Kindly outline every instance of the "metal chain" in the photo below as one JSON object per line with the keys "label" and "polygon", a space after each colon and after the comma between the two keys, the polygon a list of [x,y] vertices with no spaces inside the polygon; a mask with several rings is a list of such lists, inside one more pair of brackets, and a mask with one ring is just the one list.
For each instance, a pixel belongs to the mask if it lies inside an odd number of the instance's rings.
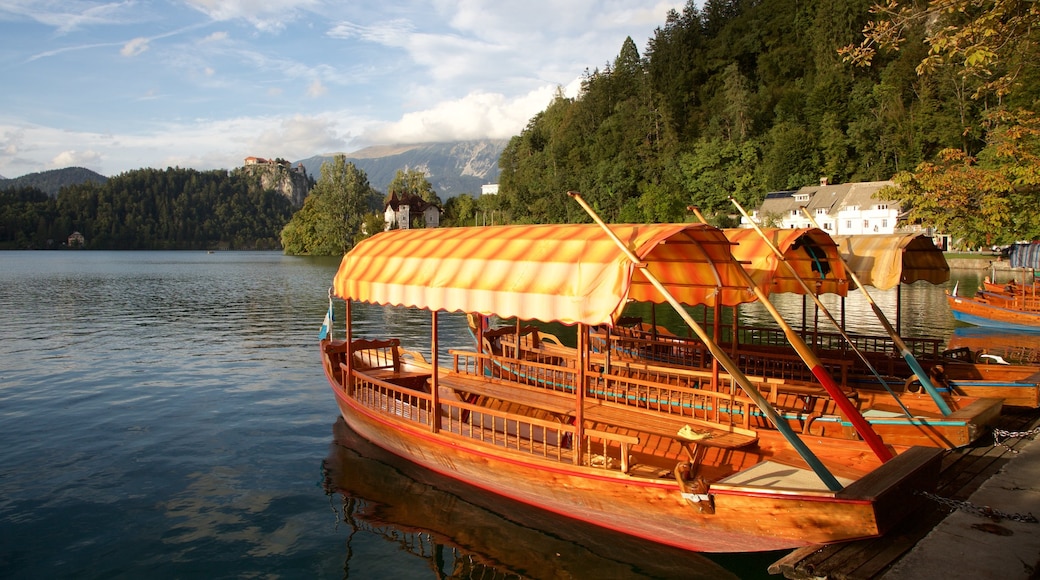
{"label": "metal chain", "polygon": [[1014,437],[1018,438],[1030,436],[1040,433],[1040,426],[1028,431],[1013,432],[997,428],[993,428],[994,446],[1000,446],[1015,454],[1021,453],[1020,451],[1012,448],[1004,442],[1006,439]]}
{"label": "metal chain", "polygon": [[993,519],[1004,519],[1024,523],[1040,523],[1038,519],[1030,513],[1024,514],[1009,514],[992,508],[988,506],[978,506],[967,501],[958,500],[942,497],[932,493],[923,491],[918,491],[917,493],[940,504],[952,510],[960,510],[983,517]]}

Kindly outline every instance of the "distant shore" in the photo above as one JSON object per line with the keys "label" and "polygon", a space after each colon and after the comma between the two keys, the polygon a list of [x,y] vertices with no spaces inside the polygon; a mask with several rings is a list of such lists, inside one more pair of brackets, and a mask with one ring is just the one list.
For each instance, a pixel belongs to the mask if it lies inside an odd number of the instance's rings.
{"label": "distant shore", "polygon": [[1008,272],[1012,271],[1009,261],[1000,257],[999,255],[987,253],[981,253],[976,256],[972,256],[964,253],[946,253],[946,260],[950,269],[961,270],[993,270],[999,272]]}

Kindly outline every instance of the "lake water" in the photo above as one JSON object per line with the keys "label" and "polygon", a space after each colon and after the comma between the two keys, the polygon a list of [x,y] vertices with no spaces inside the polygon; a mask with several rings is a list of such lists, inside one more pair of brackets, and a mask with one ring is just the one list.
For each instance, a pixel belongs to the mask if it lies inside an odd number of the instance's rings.
{"label": "lake water", "polygon": [[[316,340],[338,260],[293,257],[259,252],[0,252],[0,578],[509,578],[768,577],[764,568],[782,554],[701,556],[660,548],[517,507],[413,470],[355,441],[341,420],[319,364]],[[355,312],[359,334],[400,336],[411,348],[424,348],[428,337],[428,314],[361,306]],[[939,288],[916,283],[903,291],[904,327],[947,336],[954,326]],[[441,330],[461,346],[468,339],[461,316],[441,315]],[[895,293],[874,293],[875,300],[890,312]],[[849,298],[850,322],[864,309]]]}

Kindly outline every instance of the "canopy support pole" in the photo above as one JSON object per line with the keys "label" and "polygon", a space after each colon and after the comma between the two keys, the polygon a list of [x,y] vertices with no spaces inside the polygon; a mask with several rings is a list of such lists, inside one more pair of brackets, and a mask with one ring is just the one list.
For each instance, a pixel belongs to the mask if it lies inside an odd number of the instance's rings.
{"label": "canopy support pole", "polygon": [[352,336],[352,299],[345,299],[345,333],[346,355],[346,364],[345,375],[343,379],[344,388],[348,396],[353,395],[353,358],[351,350]]}
{"label": "canopy support pole", "polygon": [[726,369],[734,379],[782,434],[831,491],[839,491],[844,487],[838,481],[800,438],[793,431],[790,426],[752,384],[730,357],[726,353],[689,314],[677,300],[649,270],[647,266],[618,238],[610,228],[581,197],[578,192],[568,192],[605,232],[633,264],[668,302]]}
{"label": "canopy support pole", "polygon": [[[877,434],[844,392],[835,382],[816,355],[780,314],[764,292],[755,282],[741,264],[739,269],[745,281],[782,330],[785,336],[794,348],[799,356],[836,404],[841,413],[847,417],[859,435],[882,462],[890,460],[894,455]],[[775,250],[775,248],[764,234],[760,233],[768,245]]]}
{"label": "canopy support pole", "polygon": [[[432,337],[431,344],[431,352],[432,370],[430,384],[431,382],[431,397],[430,424],[431,432],[436,433],[440,430],[440,415],[439,411],[440,407],[439,394],[439,363],[438,359],[439,341],[438,318],[438,311],[432,311],[431,330]],[[480,324],[478,321],[478,328]]]}
{"label": "canopy support pole", "polygon": [[[851,349],[855,352],[885,389],[894,399],[907,417],[912,417],[912,413],[907,409],[898,396],[889,386],[863,352],[858,349],[852,339],[829,311],[816,294],[788,261],[780,250],[751,217],[737,200],[731,197],[731,201],[742,215],[749,221],[756,232],[793,277],[798,281],[804,292],[803,297],[803,305],[805,296],[810,296],[817,308],[816,312],[822,311],[827,318],[843,337]],[[816,223],[812,222],[815,228]]]}
{"label": "canopy support pole", "polygon": [[[952,411],[949,406],[935,387],[927,374],[892,325],[860,281],[854,271],[845,263],[846,269],[850,277],[860,290],[868,302],[877,317],[906,362],[937,406],[943,416],[951,415]],[[809,212],[803,205],[802,210],[814,227],[818,227],[815,220]],[[844,257],[839,253],[841,259],[846,262]]]}
{"label": "canopy support pole", "polygon": [[589,338],[588,326],[580,322],[577,326],[576,344],[578,357],[577,382],[575,390],[576,398],[575,423],[575,436],[572,442],[572,448],[575,465],[580,465],[584,434],[584,408],[587,377]]}

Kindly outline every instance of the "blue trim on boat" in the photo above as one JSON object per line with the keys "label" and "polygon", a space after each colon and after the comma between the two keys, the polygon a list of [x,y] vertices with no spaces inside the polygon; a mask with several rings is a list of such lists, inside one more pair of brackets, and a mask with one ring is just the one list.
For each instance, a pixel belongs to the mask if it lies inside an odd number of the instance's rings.
{"label": "blue trim on boat", "polygon": [[[1036,332],[1040,332],[1040,326],[1036,325],[1029,325],[998,321],[983,317],[969,314],[950,309],[955,320],[978,326],[1027,331]],[[996,306],[991,308],[998,309]]]}

